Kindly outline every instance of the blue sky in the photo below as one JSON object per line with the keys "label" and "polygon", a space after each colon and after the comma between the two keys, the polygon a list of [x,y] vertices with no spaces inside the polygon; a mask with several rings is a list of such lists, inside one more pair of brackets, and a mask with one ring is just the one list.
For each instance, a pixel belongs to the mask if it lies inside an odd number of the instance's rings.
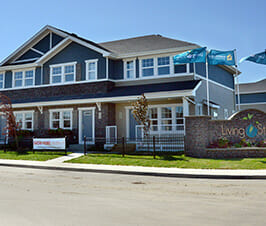
{"label": "blue sky", "polygon": [[[71,0],[51,0],[39,1],[25,0],[23,1],[9,1],[1,2],[0,25],[1,23],[0,48],[0,60],[4,59],[23,43],[47,24],[75,33],[93,41],[98,42],[107,41],[150,34],[160,34],[164,36],[191,42],[196,43],[202,46],[206,46],[210,49],[227,50],[237,49],[237,55],[238,59],[248,55],[260,52],[266,49],[266,0],[225,0],[221,1],[211,0],[187,0],[183,1],[177,0],[137,0],[131,1],[123,0],[101,1]],[[248,62],[244,62],[238,67],[242,72],[240,79],[241,82],[257,81],[266,77],[266,65],[261,65]]]}

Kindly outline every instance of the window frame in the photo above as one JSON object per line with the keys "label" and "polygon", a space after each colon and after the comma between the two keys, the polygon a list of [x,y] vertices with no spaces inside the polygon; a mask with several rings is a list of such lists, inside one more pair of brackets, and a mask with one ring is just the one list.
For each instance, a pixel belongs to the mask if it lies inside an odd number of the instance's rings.
{"label": "window frame", "polygon": [[[53,125],[53,121],[55,121],[52,117],[54,112],[58,112],[59,114],[59,127],[61,129],[68,130],[72,130],[73,126],[73,108],[65,108],[61,109],[49,109],[49,128],[52,129],[58,129],[58,128],[54,128]],[[64,123],[63,114],[65,112],[70,112],[70,127],[64,127]]]}
{"label": "window frame", "polygon": [[[3,81],[2,79],[3,87],[0,87],[0,89],[5,89],[5,72],[0,72],[0,75],[3,75]],[[0,81],[1,83],[1,79]]]}
{"label": "window frame", "polygon": [[[17,117],[16,115],[18,114],[22,114],[22,124],[21,128],[22,130],[26,130],[33,131],[34,129],[34,115],[35,111],[33,110],[31,111],[14,111],[14,116]],[[32,114],[32,118],[31,122],[32,124],[31,128],[26,128],[26,122],[28,122],[29,120],[26,121],[26,117],[24,116],[28,113],[31,113]],[[17,120],[16,121],[17,123]]]}
{"label": "window frame", "polygon": [[[131,80],[136,78],[136,58],[132,58],[134,59],[128,59],[124,60],[124,79],[127,80]],[[129,70],[127,68],[127,63],[129,62],[133,62],[133,69],[131,69],[133,72],[133,78],[127,78],[127,73]]]}
{"label": "window frame", "polygon": [[[50,69],[50,79],[49,83],[50,85],[67,84],[75,83],[76,81],[76,66],[77,62],[67,62],[69,63],[65,63],[49,65]],[[74,71],[73,72],[74,76],[73,81],[64,81],[66,80],[65,78],[66,74],[71,74],[69,73],[65,73],[65,66],[72,66],[74,67]],[[54,83],[52,82],[53,78],[53,76],[57,76],[60,74],[56,75],[53,75],[53,68],[55,68],[56,67],[61,67],[61,82]]]}
{"label": "window frame", "polygon": [[[181,65],[186,65],[186,72],[182,73],[175,73],[174,71],[174,67],[173,56],[175,55],[167,54],[163,54],[161,55],[156,55],[141,57],[137,58],[139,59],[139,76],[141,79],[154,78],[162,78],[175,76],[187,74],[191,74],[194,72],[190,72],[190,63],[184,64]],[[154,63],[153,70],[154,68],[154,75],[152,76],[143,76],[143,72],[142,74],[143,69],[142,64],[142,60],[146,60],[144,59],[153,59]],[[158,58],[162,58],[164,57],[169,57],[169,65],[158,65]],[[165,66],[169,66],[169,74],[159,75],[158,70],[161,67],[167,67]],[[148,67],[151,68],[153,67]]]}
{"label": "window frame", "polygon": [[[30,68],[28,69],[22,69],[24,70],[20,69],[14,70],[12,72],[12,88],[27,88],[34,87],[35,85],[35,68]],[[31,71],[33,72],[32,81],[33,79],[33,84],[29,86],[25,86],[26,76],[26,72],[29,72],[27,71]],[[22,72],[22,86],[15,86],[15,73],[19,73],[17,72]]]}
{"label": "window frame", "polygon": [[[85,66],[86,70],[86,81],[94,81],[98,80],[98,59],[90,59],[85,61],[86,67]],[[89,79],[89,64],[91,63],[95,63],[95,79]]]}

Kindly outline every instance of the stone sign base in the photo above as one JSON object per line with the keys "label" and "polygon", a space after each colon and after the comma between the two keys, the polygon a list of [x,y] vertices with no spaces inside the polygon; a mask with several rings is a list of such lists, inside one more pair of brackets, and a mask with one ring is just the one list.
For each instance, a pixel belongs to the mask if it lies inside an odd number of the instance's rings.
{"label": "stone sign base", "polygon": [[266,148],[256,147],[249,147],[247,148],[217,148],[215,149],[211,148],[207,148],[206,151],[207,156],[210,158],[224,159],[227,158],[256,158],[265,157],[266,155]]}
{"label": "stone sign base", "polygon": [[266,157],[265,143],[266,141],[266,113],[259,110],[253,109],[249,109],[238,112],[230,117],[228,120],[211,120],[211,116],[187,116],[185,119],[185,155],[200,158],[234,158],[257,157]]}

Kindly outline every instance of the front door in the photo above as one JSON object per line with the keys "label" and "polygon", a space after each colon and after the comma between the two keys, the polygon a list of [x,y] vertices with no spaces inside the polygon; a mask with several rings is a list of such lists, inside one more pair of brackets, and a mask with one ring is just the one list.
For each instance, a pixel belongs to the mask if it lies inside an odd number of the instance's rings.
{"label": "front door", "polygon": [[86,108],[82,109],[79,109],[79,143],[84,143],[84,135],[86,138],[86,142],[89,143],[94,143],[95,133],[95,113],[94,108]]}

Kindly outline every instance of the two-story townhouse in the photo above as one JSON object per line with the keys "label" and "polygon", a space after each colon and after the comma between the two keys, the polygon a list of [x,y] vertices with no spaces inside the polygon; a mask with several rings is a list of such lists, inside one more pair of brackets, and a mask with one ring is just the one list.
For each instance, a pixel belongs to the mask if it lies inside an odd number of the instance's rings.
{"label": "two-story townhouse", "polygon": [[262,79],[262,80],[255,82],[243,83],[239,84],[239,96],[240,97],[236,96],[237,104],[238,106],[238,100],[240,103],[240,109],[242,110],[247,109],[251,109],[253,108],[261,110],[265,112],[266,112],[266,79]]}
{"label": "two-story townhouse", "polygon": [[[80,37],[75,34],[66,32],[51,26],[46,26],[34,36],[0,63],[0,91],[11,99],[17,120],[21,122],[22,129],[33,130],[36,136],[45,135],[49,129],[62,128],[72,130],[77,143],[82,143],[84,136],[89,137],[92,144],[95,137],[122,136],[133,139],[139,136],[138,131],[139,127],[131,113],[131,105],[143,92],[149,101],[151,122],[153,134],[170,134],[184,131],[184,116],[191,115],[202,115],[207,113],[206,80],[206,73],[205,64],[199,63],[194,64],[174,65],[172,57],[177,54],[201,46],[191,43],[167,38],[160,35],[151,35],[108,42],[102,43],[96,43]],[[209,66],[209,88],[211,113],[216,118],[227,118],[235,109],[234,73],[236,69],[226,66]],[[3,119],[0,126],[4,126]]]}

